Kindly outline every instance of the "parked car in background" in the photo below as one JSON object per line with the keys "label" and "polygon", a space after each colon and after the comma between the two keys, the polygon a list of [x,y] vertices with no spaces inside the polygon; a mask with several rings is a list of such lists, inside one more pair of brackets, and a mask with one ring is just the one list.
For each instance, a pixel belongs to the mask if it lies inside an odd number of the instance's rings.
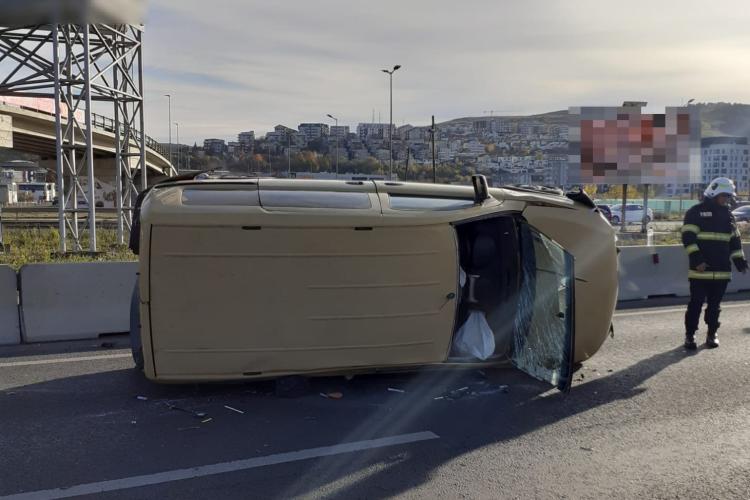
{"label": "parked car in background", "polygon": [[[627,204],[626,209],[625,224],[634,223],[641,223],[644,215],[644,209],[643,205],[635,204]],[[611,211],[612,215],[611,220],[611,224],[620,224],[622,215],[622,204],[611,206]],[[654,218],[652,209],[648,207],[647,216],[647,222],[651,222]]]}
{"label": "parked car in background", "polygon": [[596,206],[599,211],[607,220],[607,221],[611,223],[612,219],[612,212],[610,206],[605,204],[597,204]]}
{"label": "parked car in background", "polygon": [[746,205],[735,209],[732,212],[737,222],[750,222],[750,205]]}

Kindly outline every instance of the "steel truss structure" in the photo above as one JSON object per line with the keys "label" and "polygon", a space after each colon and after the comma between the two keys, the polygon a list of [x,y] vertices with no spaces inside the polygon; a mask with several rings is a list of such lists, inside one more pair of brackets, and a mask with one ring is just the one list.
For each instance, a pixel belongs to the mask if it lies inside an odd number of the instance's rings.
{"label": "steel truss structure", "polygon": [[143,66],[142,58],[143,26],[130,24],[45,24],[22,27],[0,27],[0,95],[52,98],[55,103],[56,133],[56,163],[60,249],[63,253],[84,251],[83,243],[88,232],[88,252],[97,252],[96,210],[92,108],[92,102],[113,103],[114,116],[117,234],[118,242],[124,243],[126,231],[130,230],[134,203],[139,190],[147,186],[146,137],[144,133]]}

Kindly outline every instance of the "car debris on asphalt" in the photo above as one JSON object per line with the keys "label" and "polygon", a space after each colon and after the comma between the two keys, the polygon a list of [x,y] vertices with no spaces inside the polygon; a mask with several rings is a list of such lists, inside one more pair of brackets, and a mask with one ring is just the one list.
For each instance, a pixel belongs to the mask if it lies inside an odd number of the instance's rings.
{"label": "car debris on asphalt", "polygon": [[464,386],[447,392],[440,396],[432,398],[435,400],[456,400],[466,398],[471,398],[479,396],[486,396],[501,393],[509,393],[509,385],[492,385],[485,381],[482,381],[474,386]]}
{"label": "car debris on asphalt", "polygon": [[190,414],[196,418],[203,419],[207,417],[207,414],[204,412],[196,412],[196,411],[179,407],[168,402],[165,402],[166,406],[173,410],[178,410]]}

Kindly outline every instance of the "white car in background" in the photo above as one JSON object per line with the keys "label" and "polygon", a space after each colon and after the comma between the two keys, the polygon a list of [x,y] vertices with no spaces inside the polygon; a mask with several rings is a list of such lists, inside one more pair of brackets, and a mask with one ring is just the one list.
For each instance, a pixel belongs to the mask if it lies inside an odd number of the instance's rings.
{"label": "white car in background", "polygon": [[[625,224],[634,223],[641,223],[644,215],[644,209],[643,205],[635,204],[627,204],[626,207]],[[620,224],[622,217],[622,203],[611,207],[612,216],[611,221],[612,225]],[[647,215],[647,222],[653,221],[653,212],[651,208],[648,208]]]}

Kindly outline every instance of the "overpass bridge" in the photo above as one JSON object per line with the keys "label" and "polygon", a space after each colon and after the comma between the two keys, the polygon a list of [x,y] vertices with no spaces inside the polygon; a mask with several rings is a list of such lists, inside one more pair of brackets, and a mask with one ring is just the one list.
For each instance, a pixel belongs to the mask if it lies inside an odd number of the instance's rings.
{"label": "overpass bridge", "polygon": [[[56,118],[54,112],[54,103],[41,99],[12,98],[0,96],[0,117],[6,117],[5,121],[0,119],[1,126],[4,132],[12,134],[11,144],[4,145],[18,151],[40,155],[40,165],[54,170],[57,152],[56,141]],[[115,159],[117,150],[114,119],[92,112],[92,134],[94,153],[94,174],[97,179],[113,184],[115,179]],[[146,135],[146,163],[148,170],[148,177],[159,177],[175,175],[176,171],[170,162],[168,149]],[[121,129],[120,140],[124,140],[125,135]],[[131,140],[133,149],[138,146]],[[140,137],[140,131],[135,131],[136,136]],[[63,119],[63,125],[68,121]],[[131,167],[134,171],[136,166]]]}

